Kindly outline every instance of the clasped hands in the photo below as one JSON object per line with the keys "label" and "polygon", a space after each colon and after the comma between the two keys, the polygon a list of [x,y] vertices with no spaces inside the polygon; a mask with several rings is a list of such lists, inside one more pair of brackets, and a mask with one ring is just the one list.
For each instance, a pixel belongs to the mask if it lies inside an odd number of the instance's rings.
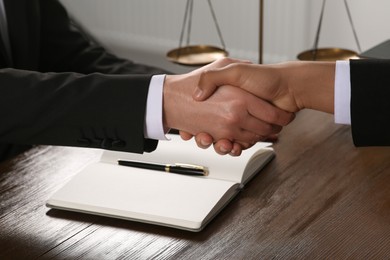
{"label": "clasped hands", "polygon": [[294,95],[288,87],[288,85],[280,75],[280,65],[270,65],[266,66],[253,64],[249,62],[225,58],[186,74],[180,75],[168,75],[164,84],[164,126],[179,129],[182,139],[189,140],[194,136],[199,147],[206,148],[213,144],[216,152],[220,154],[240,155],[243,150],[249,148],[257,142],[276,137],[283,127],[290,123],[295,117],[294,113],[302,108]]}

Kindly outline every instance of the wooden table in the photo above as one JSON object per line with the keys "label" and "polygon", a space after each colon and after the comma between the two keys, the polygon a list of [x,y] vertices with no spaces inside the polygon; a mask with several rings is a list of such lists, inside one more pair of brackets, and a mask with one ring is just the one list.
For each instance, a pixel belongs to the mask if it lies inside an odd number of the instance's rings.
{"label": "wooden table", "polygon": [[96,216],[47,209],[44,202],[80,169],[87,164],[98,160],[99,151],[85,149],[43,146],[34,148],[12,160],[0,164],[0,259],[66,258],[71,259],[153,259],[300,259],[345,259],[381,259],[390,258],[390,147],[354,148],[349,127],[333,124],[333,116],[313,111],[301,111],[293,123],[282,131],[279,141],[274,146],[277,156],[202,232],[196,233]]}

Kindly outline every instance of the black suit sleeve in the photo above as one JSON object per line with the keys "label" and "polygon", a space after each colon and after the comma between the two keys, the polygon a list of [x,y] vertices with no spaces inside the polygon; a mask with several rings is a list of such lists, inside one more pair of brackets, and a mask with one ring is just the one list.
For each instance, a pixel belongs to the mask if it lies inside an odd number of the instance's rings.
{"label": "black suit sleeve", "polygon": [[351,122],[353,139],[356,146],[390,146],[390,60],[366,60],[350,60],[351,82]]}
{"label": "black suit sleeve", "polygon": [[144,138],[145,111],[150,75],[112,75],[97,73],[93,73],[86,75],[72,72],[54,73],[43,73],[32,71],[6,68],[0,70],[0,85],[1,89],[0,102],[0,160],[15,154],[13,151],[22,151],[23,147],[15,147],[22,145],[38,145],[42,144],[51,145],[74,146],[97,148],[139,153],[154,151],[157,145],[157,141]]}
{"label": "black suit sleeve", "polygon": [[0,143],[29,144],[39,144],[92,147],[139,153],[154,150],[158,141],[144,139],[144,117],[150,76],[108,75],[97,73],[87,75],[74,73],[41,73],[12,69],[0,69],[0,80],[2,84],[2,95],[0,95],[0,117],[3,121],[0,125]]}

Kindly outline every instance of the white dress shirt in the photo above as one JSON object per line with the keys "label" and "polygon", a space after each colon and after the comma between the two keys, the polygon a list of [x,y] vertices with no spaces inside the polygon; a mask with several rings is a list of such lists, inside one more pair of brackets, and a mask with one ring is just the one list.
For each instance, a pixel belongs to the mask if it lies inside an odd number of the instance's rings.
{"label": "white dress shirt", "polygon": [[350,126],[351,122],[350,106],[351,94],[350,70],[349,61],[337,61],[336,64],[335,78],[334,105],[334,113],[335,123],[340,124],[346,124]]}
{"label": "white dress shirt", "polygon": [[145,122],[144,133],[144,137],[157,140],[168,140],[165,134],[167,131],[167,129],[164,129],[163,122],[163,90],[165,75],[154,75],[151,80],[149,86],[149,90],[147,100]]}

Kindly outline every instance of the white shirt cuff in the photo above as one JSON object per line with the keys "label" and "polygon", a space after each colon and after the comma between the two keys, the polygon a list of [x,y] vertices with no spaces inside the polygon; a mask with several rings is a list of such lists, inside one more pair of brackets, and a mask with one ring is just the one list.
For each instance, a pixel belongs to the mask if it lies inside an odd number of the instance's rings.
{"label": "white shirt cuff", "polygon": [[165,75],[154,75],[151,79],[149,86],[149,90],[147,99],[145,119],[144,133],[144,137],[149,139],[162,140],[169,140],[165,135],[166,131],[164,130],[163,121],[163,89],[164,85]]}
{"label": "white shirt cuff", "polygon": [[351,123],[350,105],[351,95],[350,69],[349,61],[336,61],[335,84],[334,109],[335,123],[339,124],[343,124],[350,125]]}

